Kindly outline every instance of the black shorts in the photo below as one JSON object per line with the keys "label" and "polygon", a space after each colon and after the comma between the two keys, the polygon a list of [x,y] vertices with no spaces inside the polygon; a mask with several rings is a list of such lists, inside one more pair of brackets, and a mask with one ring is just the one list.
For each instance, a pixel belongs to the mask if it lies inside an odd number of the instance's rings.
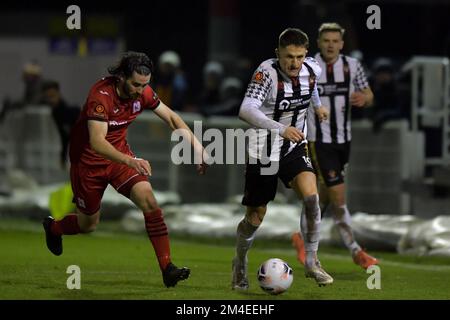
{"label": "black shorts", "polygon": [[349,160],[350,152],[350,142],[340,144],[334,143],[310,142],[309,147],[314,165],[319,177],[320,182],[328,187],[343,184]]}
{"label": "black shorts", "polygon": [[258,162],[254,164],[247,162],[245,177],[245,187],[244,196],[242,200],[242,205],[254,207],[264,206],[275,198],[278,180],[279,177],[287,188],[290,188],[290,183],[299,173],[307,171],[310,172],[315,173],[312,163],[309,156],[307,144],[303,144],[296,147],[278,163],[278,171],[274,174],[269,175],[265,174],[261,174],[261,170],[274,165],[273,162],[266,165],[264,165]]}

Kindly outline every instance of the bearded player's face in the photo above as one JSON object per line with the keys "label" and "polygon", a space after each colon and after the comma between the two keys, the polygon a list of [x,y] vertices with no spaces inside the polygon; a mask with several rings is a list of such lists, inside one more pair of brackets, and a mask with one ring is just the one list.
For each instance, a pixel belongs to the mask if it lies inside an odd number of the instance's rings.
{"label": "bearded player's face", "polygon": [[126,79],[124,83],[124,93],[131,99],[138,99],[142,94],[145,88],[149,83],[151,76],[152,75],[142,75],[135,72],[134,71],[131,77]]}

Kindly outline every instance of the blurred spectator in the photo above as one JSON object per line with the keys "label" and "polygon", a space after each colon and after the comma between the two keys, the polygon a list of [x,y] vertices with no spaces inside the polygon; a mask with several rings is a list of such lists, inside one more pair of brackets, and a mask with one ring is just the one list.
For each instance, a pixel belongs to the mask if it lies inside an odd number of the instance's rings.
{"label": "blurred spectator", "polygon": [[205,116],[219,115],[224,116],[237,116],[239,112],[240,105],[242,100],[243,92],[242,93],[243,87],[242,82],[238,78],[234,77],[228,77],[223,80],[220,86],[219,95],[219,102],[211,105],[207,108],[202,111]]}
{"label": "blurred spectator", "polygon": [[77,120],[81,110],[77,107],[69,106],[62,97],[60,90],[59,83],[55,81],[46,81],[42,87],[42,94],[43,102],[51,107],[52,116],[57,127],[61,142],[62,147],[60,155],[60,163],[62,168],[66,168],[67,153],[70,134],[72,128]]}
{"label": "blurred spectator", "polygon": [[35,60],[26,64],[23,69],[23,79],[25,86],[25,90],[22,102],[26,105],[27,104],[38,104],[41,100],[42,71],[41,67]]}
{"label": "blurred spectator", "polygon": [[220,88],[224,74],[224,69],[222,64],[216,61],[210,61],[204,66],[203,73],[203,86],[202,90],[200,94],[199,107],[199,112],[204,115],[207,115],[209,110],[216,107],[220,103],[221,99],[220,94]]}
{"label": "blurred spectator", "polygon": [[0,111],[0,124],[7,114],[11,111],[20,109],[27,105],[34,104],[39,104],[41,101],[42,72],[42,67],[37,63],[39,62],[33,60],[27,63],[23,66],[22,73],[22,79],[25,87],[23,95],[19,100],[15,101],[11,101],[9,97],[6,97],[3,102],[2,108]]}
{"label": "blurred spectator", "polygon": [[385,122],[389,120],[401,118],[402,114],[400,107],[398,94],[397,83],[394,67],[392,62],[390,59],[380,58],[374,62],[372,69],[372,74],[370,80],[370,84],[374,94],[374,105],[372,117],[374,129],[374,131],[380,130]]}
{"label": "blurred spectator", "polygon": [[188,87],[184,73],[181,68],[181,63],[179,55],[173,51],[165,51],[159,57],[155,79],[155,89],[161,100],[168,105],[170,105],[173,110],[178,110],[183,111]]}

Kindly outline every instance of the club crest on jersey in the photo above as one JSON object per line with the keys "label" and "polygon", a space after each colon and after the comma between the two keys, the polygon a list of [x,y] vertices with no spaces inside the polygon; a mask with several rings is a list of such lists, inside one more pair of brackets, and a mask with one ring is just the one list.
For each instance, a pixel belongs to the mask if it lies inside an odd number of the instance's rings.
{"label": "club crest on jersey", "polygon": [[252,82],[261,83],[259,84],[263,83],[263,80],[264,76],[262,72],[260,71],[258,72],[256,72],[252,80],[254,81]]}
{"label": "club crest on jersey", "polygon": [[134,102],[133,103],[133,113],[139,112],[141,110],[141,106],[140,101],[136,101]]}
{"label": "club crest on jersey", "polygon": [[102,105],[98,105],[94,108],[93,113],[93,115],[97,117],[105,118],[106,117],[105,112],[105,107]]}
{"label": "club crest on jersey", "polygon": [[100,113],[104,113],[104,109],[105,110],[103,105],[97,105],[95,109],[95,112]]}

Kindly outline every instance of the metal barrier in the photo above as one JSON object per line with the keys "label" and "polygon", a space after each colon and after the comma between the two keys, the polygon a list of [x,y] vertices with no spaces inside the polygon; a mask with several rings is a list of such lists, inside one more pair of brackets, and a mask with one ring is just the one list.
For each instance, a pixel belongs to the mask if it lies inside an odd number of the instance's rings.
{"label": "metal barrier", "polygon": [[60,167],[60,150],[61,146],[57,130],[50,113],[50,108],[46,106],[28,106],[18,110],[14,110],[8,114],[0,125],[0,178],[5,178],[9,170],[20,169],[24,171],[39,183],[44,184],[63,181],[67,179],[69,173]]}
{"label": "metal barrier", "polygon": [[418,132],[427,128],[434,128],[441,129],[442,135],[441,156],[429,157],[425,159],[425,165],[437,166],[435,165],[450,165],[450,128],[449,124],[450,108],[450,70],[449,59],[445,57],[414,56],[403,68],[404,72],[412,72],[412,110],[411,114],[412,128],[412,132]]}
{"label": "metal barrier", "polygon": [[424,167],[424,138],[421,132],[412,132],[408,130],[408,121],[395,121],[387,123],[380,132],[374,133],[370,121],[352,122],[352,149],[347,177],[347,191],[349,202],[349,207],[353,211],[359,211],[380,214],[409,214],[414,212],[411,196],[414,191],[413,185],[422,180]]}

